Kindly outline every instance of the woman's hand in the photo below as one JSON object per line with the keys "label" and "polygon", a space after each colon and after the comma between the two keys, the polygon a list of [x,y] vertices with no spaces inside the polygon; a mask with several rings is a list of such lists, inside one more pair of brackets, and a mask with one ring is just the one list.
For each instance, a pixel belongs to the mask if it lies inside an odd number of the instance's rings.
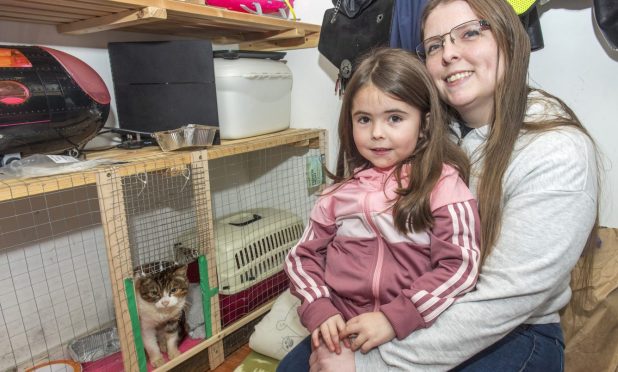
{"label": "woman's hand", "polygon": [[355,353],[346,347],[340,348],[342,353],[338,354],[334,353],[329,350],[326,345],[322,344],[315,348],[314,349],[309,360],[310,372],[355,372]]}
{"label": "woman's hand", "polygon": [[387,317],[381,311],[373,312],[361,314],[349,320],[346,325],[345,330],[339,335],[343,338],[349,338],[352,351],[360,350],[365,354],[373,348],[381,345],[392,340],[396,335],[394,330]]}
{"label": "woman's hand", "polygon": [[321,345],[320,336],[332,354],[332,352],[337,354],[341,353],[340,339],[339,335],[344,330],[346,326],[345,322],[340,314],[338,314],[329,318],[312,332],[312,346],[315,350]]}

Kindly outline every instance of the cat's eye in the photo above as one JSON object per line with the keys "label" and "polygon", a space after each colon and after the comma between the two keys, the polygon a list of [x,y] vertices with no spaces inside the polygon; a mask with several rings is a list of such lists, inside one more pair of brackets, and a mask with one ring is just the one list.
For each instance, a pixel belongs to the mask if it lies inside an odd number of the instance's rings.
{"label": "cat's eye", "polygon": [[172,294],[176,292],[178,290],[175,288],[171,288],[170,290],[170,294]]}

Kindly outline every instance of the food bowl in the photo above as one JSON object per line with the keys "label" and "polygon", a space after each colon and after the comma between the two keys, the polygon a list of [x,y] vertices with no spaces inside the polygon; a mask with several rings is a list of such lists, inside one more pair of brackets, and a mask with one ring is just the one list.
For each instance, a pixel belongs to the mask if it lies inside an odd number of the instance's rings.
{"label": "food bowl", "polygon": [[111,327],[72,341],[68,345],[69,354],[73,360],[82,363],[95,361],[117,352],[120,351],[120,344],[116,327]]}
{"label": "food bowl", "polygon": [[212,146],[218,127],[195,124],[188,124],[177,129],[158,132],[153,133],[157,142],[163,151],[170,151],[182,149],[200,148]]}

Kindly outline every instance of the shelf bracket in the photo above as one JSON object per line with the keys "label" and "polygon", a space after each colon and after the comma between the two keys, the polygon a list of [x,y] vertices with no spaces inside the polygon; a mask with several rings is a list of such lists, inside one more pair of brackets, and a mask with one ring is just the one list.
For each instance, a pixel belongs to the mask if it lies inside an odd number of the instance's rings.
{"label": "shelf bracket", "polygon": [[240,49],[249,50],[275,51],[306,48],[317,47],[319,39],[319,33],[306,33],[304,37],[288,38],[279,38],[275,36],[264,40],[240,42]]}
{"label": "shelf bracket", "polygon": [[259,32],[244,33],[243,38],[245,42],[257,40],[262,41],[269,41],[280,40],[293,39],[304,38],[306,34],[305,34],[304,30],[292,29],[287,30],[277,31]]}
{"label": "shelf bracket", "polygon": [[66,24],[60,24],[56,27],[59,33],[77,35],[124,28],[167,19],[167,10],[162,8],[148,6],[138,10],[131,10],[100,17],[93,18]]}

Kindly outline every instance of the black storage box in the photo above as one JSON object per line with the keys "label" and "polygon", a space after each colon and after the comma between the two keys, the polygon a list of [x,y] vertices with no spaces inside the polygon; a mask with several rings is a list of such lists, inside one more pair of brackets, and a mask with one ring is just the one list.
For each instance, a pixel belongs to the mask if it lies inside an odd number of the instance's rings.
{"label": "black storage box", "polygon": [[[116,42],[108,44],[120,129],[149,133],[173,129],[189,124],[197,124],[213,126],[219,126],[213,62],[212,43],[207,40],[179,40],[155,42]],[[220,144],[218,133],[213,144]]]}

